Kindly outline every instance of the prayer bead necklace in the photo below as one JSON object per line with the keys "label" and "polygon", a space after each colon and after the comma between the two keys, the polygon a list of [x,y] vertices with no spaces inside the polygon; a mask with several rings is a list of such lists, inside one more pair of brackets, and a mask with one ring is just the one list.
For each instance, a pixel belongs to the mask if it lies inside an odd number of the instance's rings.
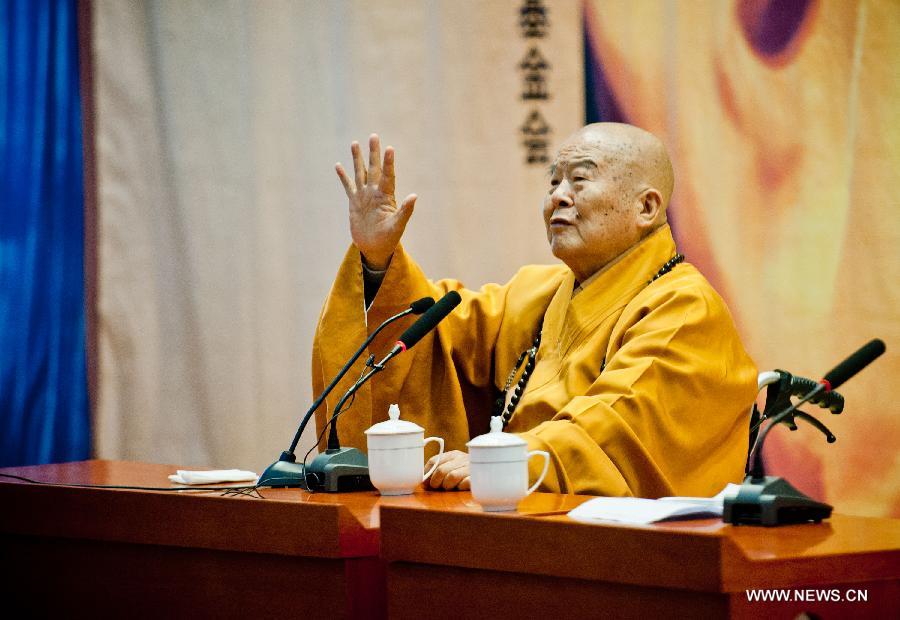
{"label": "prayer bead necklace", "polygon": [[[521,353],[508,378],[501,394],[495,402],[493,415],[501,415],[503,420],[503,428],[507,426],[535,367],[537,352],[540,346],[541,338],[540,329],[531,347]],[[678,264],[683,262],[685,258],[683,254],[678,253],[663,265],[646,284],[646,286],[668,273]],[[521,368],[524,361],[525,366],[521,376],[507,405],[506,397],[516,375]],[[600,370],[601,374],[605,368],[606,360],[604,355]]]}

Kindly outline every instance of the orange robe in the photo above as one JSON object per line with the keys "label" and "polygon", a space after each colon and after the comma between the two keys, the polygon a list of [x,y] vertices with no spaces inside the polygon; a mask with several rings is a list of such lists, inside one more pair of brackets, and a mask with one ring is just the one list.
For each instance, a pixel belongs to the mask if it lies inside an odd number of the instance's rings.
{"label": "orange robe", "polygon": [[[436,329],[360,390],[352,407],[341,416],[338,426],[342,443],[365,450],[364,429],[387,418],[388,404],[398,402],[404,418],[445,439],[447,449],[464,449],[469,438],[487,432],[492,405],[521,352],[529,348],[539,329],[543,334],[533,374],[506,430],[520,434],[532,449],[548,450],[553,460],[541,490],[616,496],[659,497],[669,495],[712,496],[728,482],[740,481],[747,452],[749,410],[756,393],[757,369],[743,348],[726,305],[703,276],[689,264],[679,264],[668,274],[647,284],[660,267],[676,253],[669,226],[662,226],[595,278],[573,298],[574,273],[565,266],[524,266],[506,285],[489,284],[474,292],[453,280],[429,281],[401,246],[397,249],[370,309],[364,310],[361,258],[355,246],[348,251],[323,309],[313,347],[313,386],[317,393],[329,382],[369,330],[423,296],[438,298],[451,289],[459,291],[463,302]],[[377,338],[369,349],[379,360],[411,318]],[[363,369],[362,359],[327,400],[328,413]],[[541,460],[533,459],[532,479]],[[316,419],[321,430],[325,412]]]}

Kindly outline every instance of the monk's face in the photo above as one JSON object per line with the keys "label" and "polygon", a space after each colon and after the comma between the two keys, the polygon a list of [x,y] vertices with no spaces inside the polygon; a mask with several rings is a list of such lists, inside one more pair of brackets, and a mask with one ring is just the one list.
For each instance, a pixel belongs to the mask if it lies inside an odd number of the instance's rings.
{"label": "monk's face", "polygon": [[560,150],[551,169],[549,190],[544,202],[543,212],[548,238],[553,254],[572,269],[579,281],[584,281],[640,240],[641,229],[636,217],[635,204],[636,197],[635,176],[629,154],[619,139],[613,139],[600,133],[582,130],[567,141]]}

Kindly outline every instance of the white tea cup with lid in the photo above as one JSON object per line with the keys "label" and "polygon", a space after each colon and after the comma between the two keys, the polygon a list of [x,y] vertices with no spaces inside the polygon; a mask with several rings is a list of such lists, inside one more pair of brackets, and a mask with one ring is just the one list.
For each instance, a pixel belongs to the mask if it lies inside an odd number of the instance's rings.
{"label": "white tea cup with lid", "polygon": [[438,458],[433,466],[423,477],[422,473],[424,462],[424,446],[431,441],[439,444],[438,457],[442,456],[444,449],[444,440],[439,437],[429,437],[424,440],[424,429],[411,421],[399,420],[400,412],[397,403],[389,406],[389,420],[378,423],[366,430],[368,455],[369,476],[372,483],[382,495],[388,496],[412,494],[417,486],[432,474],[441,460]]}
{"label": "white tea cup with lid", "polygon": [[[527,443],[520,437],[502,431],[503,423],[501,416],[491,417],[490,432],[475,438],[467,443],[470,460],[470,479],[472,497],[487,511],[508,511],[515,510],[519,501],[534,491],[544,479],[550,465],[550,456],[548,452],[539,450],[527,451]],[[542,456],[545,460],[542,471],[536,482],[529,489],[528,484],[528,461],[535,456]]]}

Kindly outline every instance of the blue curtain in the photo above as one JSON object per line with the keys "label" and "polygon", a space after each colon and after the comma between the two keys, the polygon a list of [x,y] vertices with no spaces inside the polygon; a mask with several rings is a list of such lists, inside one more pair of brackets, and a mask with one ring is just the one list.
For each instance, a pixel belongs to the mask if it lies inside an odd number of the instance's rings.
{"label": "blue curtain", "polygon": [[90,428],[86,374],[83,252],[83,205],[82,132],[79,87],[76,0],[0,0],[0,223],[0,465],[8,466],[85,459],[90,454]]}

